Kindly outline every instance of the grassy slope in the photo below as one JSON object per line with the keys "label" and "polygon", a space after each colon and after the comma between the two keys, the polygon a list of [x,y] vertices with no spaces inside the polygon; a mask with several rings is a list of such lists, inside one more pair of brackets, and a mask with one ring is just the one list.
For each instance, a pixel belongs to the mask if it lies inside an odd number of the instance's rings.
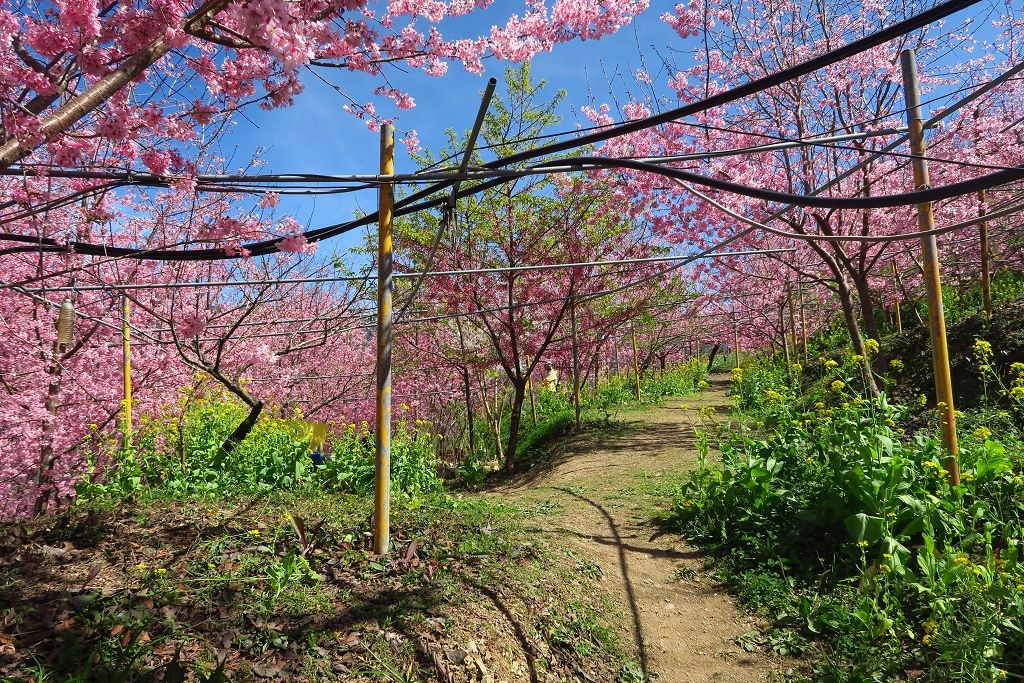
{"label": "grassy slope", "polygon": [[558,548],[532,541],[521,529],[530,512],[479,500],[441,498],[418,507],[400,506],[394,513],[394,552],[385,560],[369,552],[369,502],[349,496],[315,494],[265,499],[137,503],[114,510],[76,510],[46,522],[0,528],[0,675],[15,680],[178,680],[186,670],[206,678],[219,667],[230,680],[480,680],[487,675],[514,680],[553,673],[559,679],[583,671],[595,680],[613,680],[620,665],[612,643],[595,638],[587,626],[603,607],[592,602],[589,580],[574,573],[574,561]]}

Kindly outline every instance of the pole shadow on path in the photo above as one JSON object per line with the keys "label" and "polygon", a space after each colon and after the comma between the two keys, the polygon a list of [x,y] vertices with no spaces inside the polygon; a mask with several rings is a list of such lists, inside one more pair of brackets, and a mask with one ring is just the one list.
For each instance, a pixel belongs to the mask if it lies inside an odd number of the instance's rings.
{"label": "pole shadow on path", "polygon": [[604,518],[608,525],[612,540],[580,534],[576,535],[602,543],[616,545],[623,585],[631,614],[633,635],[637,650],[640,667],[645,679],[649,676],[649,660],[642,627],[640,612],[632,580],[630,576],[627,555],[628,550],[647,552],[647,550],[627,545],[623,540],[615,520],[605,507],[598,503],[565,487],[552,487],[595,508]]}

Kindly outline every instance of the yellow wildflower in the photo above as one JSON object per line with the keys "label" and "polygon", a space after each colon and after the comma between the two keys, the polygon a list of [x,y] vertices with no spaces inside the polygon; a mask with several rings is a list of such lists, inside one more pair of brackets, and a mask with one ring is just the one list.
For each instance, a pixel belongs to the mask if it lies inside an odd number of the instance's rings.
{"label": "yellow wildflower", "polygon": [[879,349],[879,343],[876,339],[869,338],[864,342],[865,350],[870,354],[874,354],[878,353]]}
{"label": "yellow wildflower", "polygon": [[831,388],[835,391],[839,391],[846,387],[845,382],[837,379],[830,384]]}

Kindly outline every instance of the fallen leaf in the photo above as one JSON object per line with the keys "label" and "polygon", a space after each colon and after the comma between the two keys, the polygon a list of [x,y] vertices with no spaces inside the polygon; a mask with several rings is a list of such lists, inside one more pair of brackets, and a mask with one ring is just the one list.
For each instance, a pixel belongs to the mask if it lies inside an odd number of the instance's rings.
{"label": "fallen leaf", "polygon": [[271,660],[265,663],[257,663],[252,665],[252,670],[255,675],[262,678],[275,678],[279,676],[283,669],[283,665],[275,661]]}

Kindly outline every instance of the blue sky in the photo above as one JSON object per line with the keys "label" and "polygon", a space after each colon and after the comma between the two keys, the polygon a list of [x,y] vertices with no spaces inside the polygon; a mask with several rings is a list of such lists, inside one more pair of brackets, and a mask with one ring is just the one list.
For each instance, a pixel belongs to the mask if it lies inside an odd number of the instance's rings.
{"label": "blue sky", "polygon": [[[308,72],[303,78],[306,88],[291,107],[271,111],[249,108],[223,146],[241,164],[261,147],[266,172],[375,173],[378,167],[379,134],[368,130],[364,123],[341,109],[349,100]],[[557,45],[553,51],[536,56],[531,64],[535,80],[547,79],[551,93],[562,87],[569,93],[563,105],[563,130],[589,124],[578,112],[578,107],[592,102],[614,104],[605,75],[616,75],[616,88],[621,102],[624,81],[634,86],[632,76],[642,65],[641,49],[656,83],[665,83],[665,75],[657,76],[661,60],[651,60],[651,44],[663,51],[667,45],[680,46],[679,37],[657,17],[670,9],[673,3],[655,0],[651,8],[633,25],[599,41],[581,41]],[[415,109],[398,112],[383,98],[375,98],[371,91],[383,83],[369,76],[341,71],[321,71],[357,103],[372,101],[384,116],[400,115],[396,123],[399,138],[404,130],[416,129],[423,147],[435,150],[445,142],[445,128],[468,129],[472,124],[487,77],[497,77],[501,93],[503,71],[511,63],[485,59],[485,72],[479,76],[467,73],[460,65],[451,65],[445,77],[435,78],[411,69],[388,71],[392,85],[411,94],[417,100]],[[356,195],[282,200],[281,207],[309,228],[344,221],[359,211],[375,211],[376,192],[363,192]],[[522,4],[499,0],[487,11],[441,24],[446,38],[485,35],[493,23],[503,23],[510,13],[521,10]],[[343,251],[361,241],[359,234],[336,237],[320,247],[323,252]],[[396,146],[398,172],[415,169],[402,144]]]}
{"label": "blue sky", "polygon": [[[350,100],[308,72],[303,78],[306,88],[292,107],[270,111],[252,108],[236,121],[235,130],[224,142],[225,153],[233,153],[236,164],[243,163],[260,147],[267,171],[323,173],[377,173],[380,136],[341,108]],[[697,44],[693,39],[683,42],[673,30],[658,18],[675,4],[668,0],[652,0],[651,8],[633,24],[599,41],[579,41],[557,45],[552,52],[537,55],[532,62],[534,80],[547,79],[551,93],[562,87],[569,93],[562,106],[562,131],[590,123],[577,112],[581,105],[628,101],[627,88],[637,97],[645,95],[632,77],[643,66],[650,74],[661,97],[669,75],[662,63],[662,55],[676,67],[688,67],[689,53]],[[390,84],[416,98],[416,108],[399,112],[386,99],[372,96],[372,89],[384,84],[381,79],[335,69],[320,72],[356,103],[373,102],[382,116],[400,115],[396,122],[399,138],[404,131],[415,129],[424,148],[436,149],[445,143],[445,128],[464,130],[471,126],[487,77],[497,77],[501,89],[503,72],[510,63],[485,59],[485,72],[480,75],[467,74],[460,65],[451,65],[447,75],[437,79],[407,67],[388,69]],[[284,198],[280,208],[310,228],[341,222],[376,209],[376,192],[316,198]],[[442,23],[445,38],[486,36],[492,24],[503,24],[511,12],[522,11],[521,1],[497,0],[488,10]],[[334,238],[321,246],[321,254],[345,251],[363,240],[360,232]],[[399,172],[415,170],[402,145],[398,143],[396,167]],[[947,27],[976,12],[969,10],[950,17]],[[983,35],[992,29],[982,26]]]}

